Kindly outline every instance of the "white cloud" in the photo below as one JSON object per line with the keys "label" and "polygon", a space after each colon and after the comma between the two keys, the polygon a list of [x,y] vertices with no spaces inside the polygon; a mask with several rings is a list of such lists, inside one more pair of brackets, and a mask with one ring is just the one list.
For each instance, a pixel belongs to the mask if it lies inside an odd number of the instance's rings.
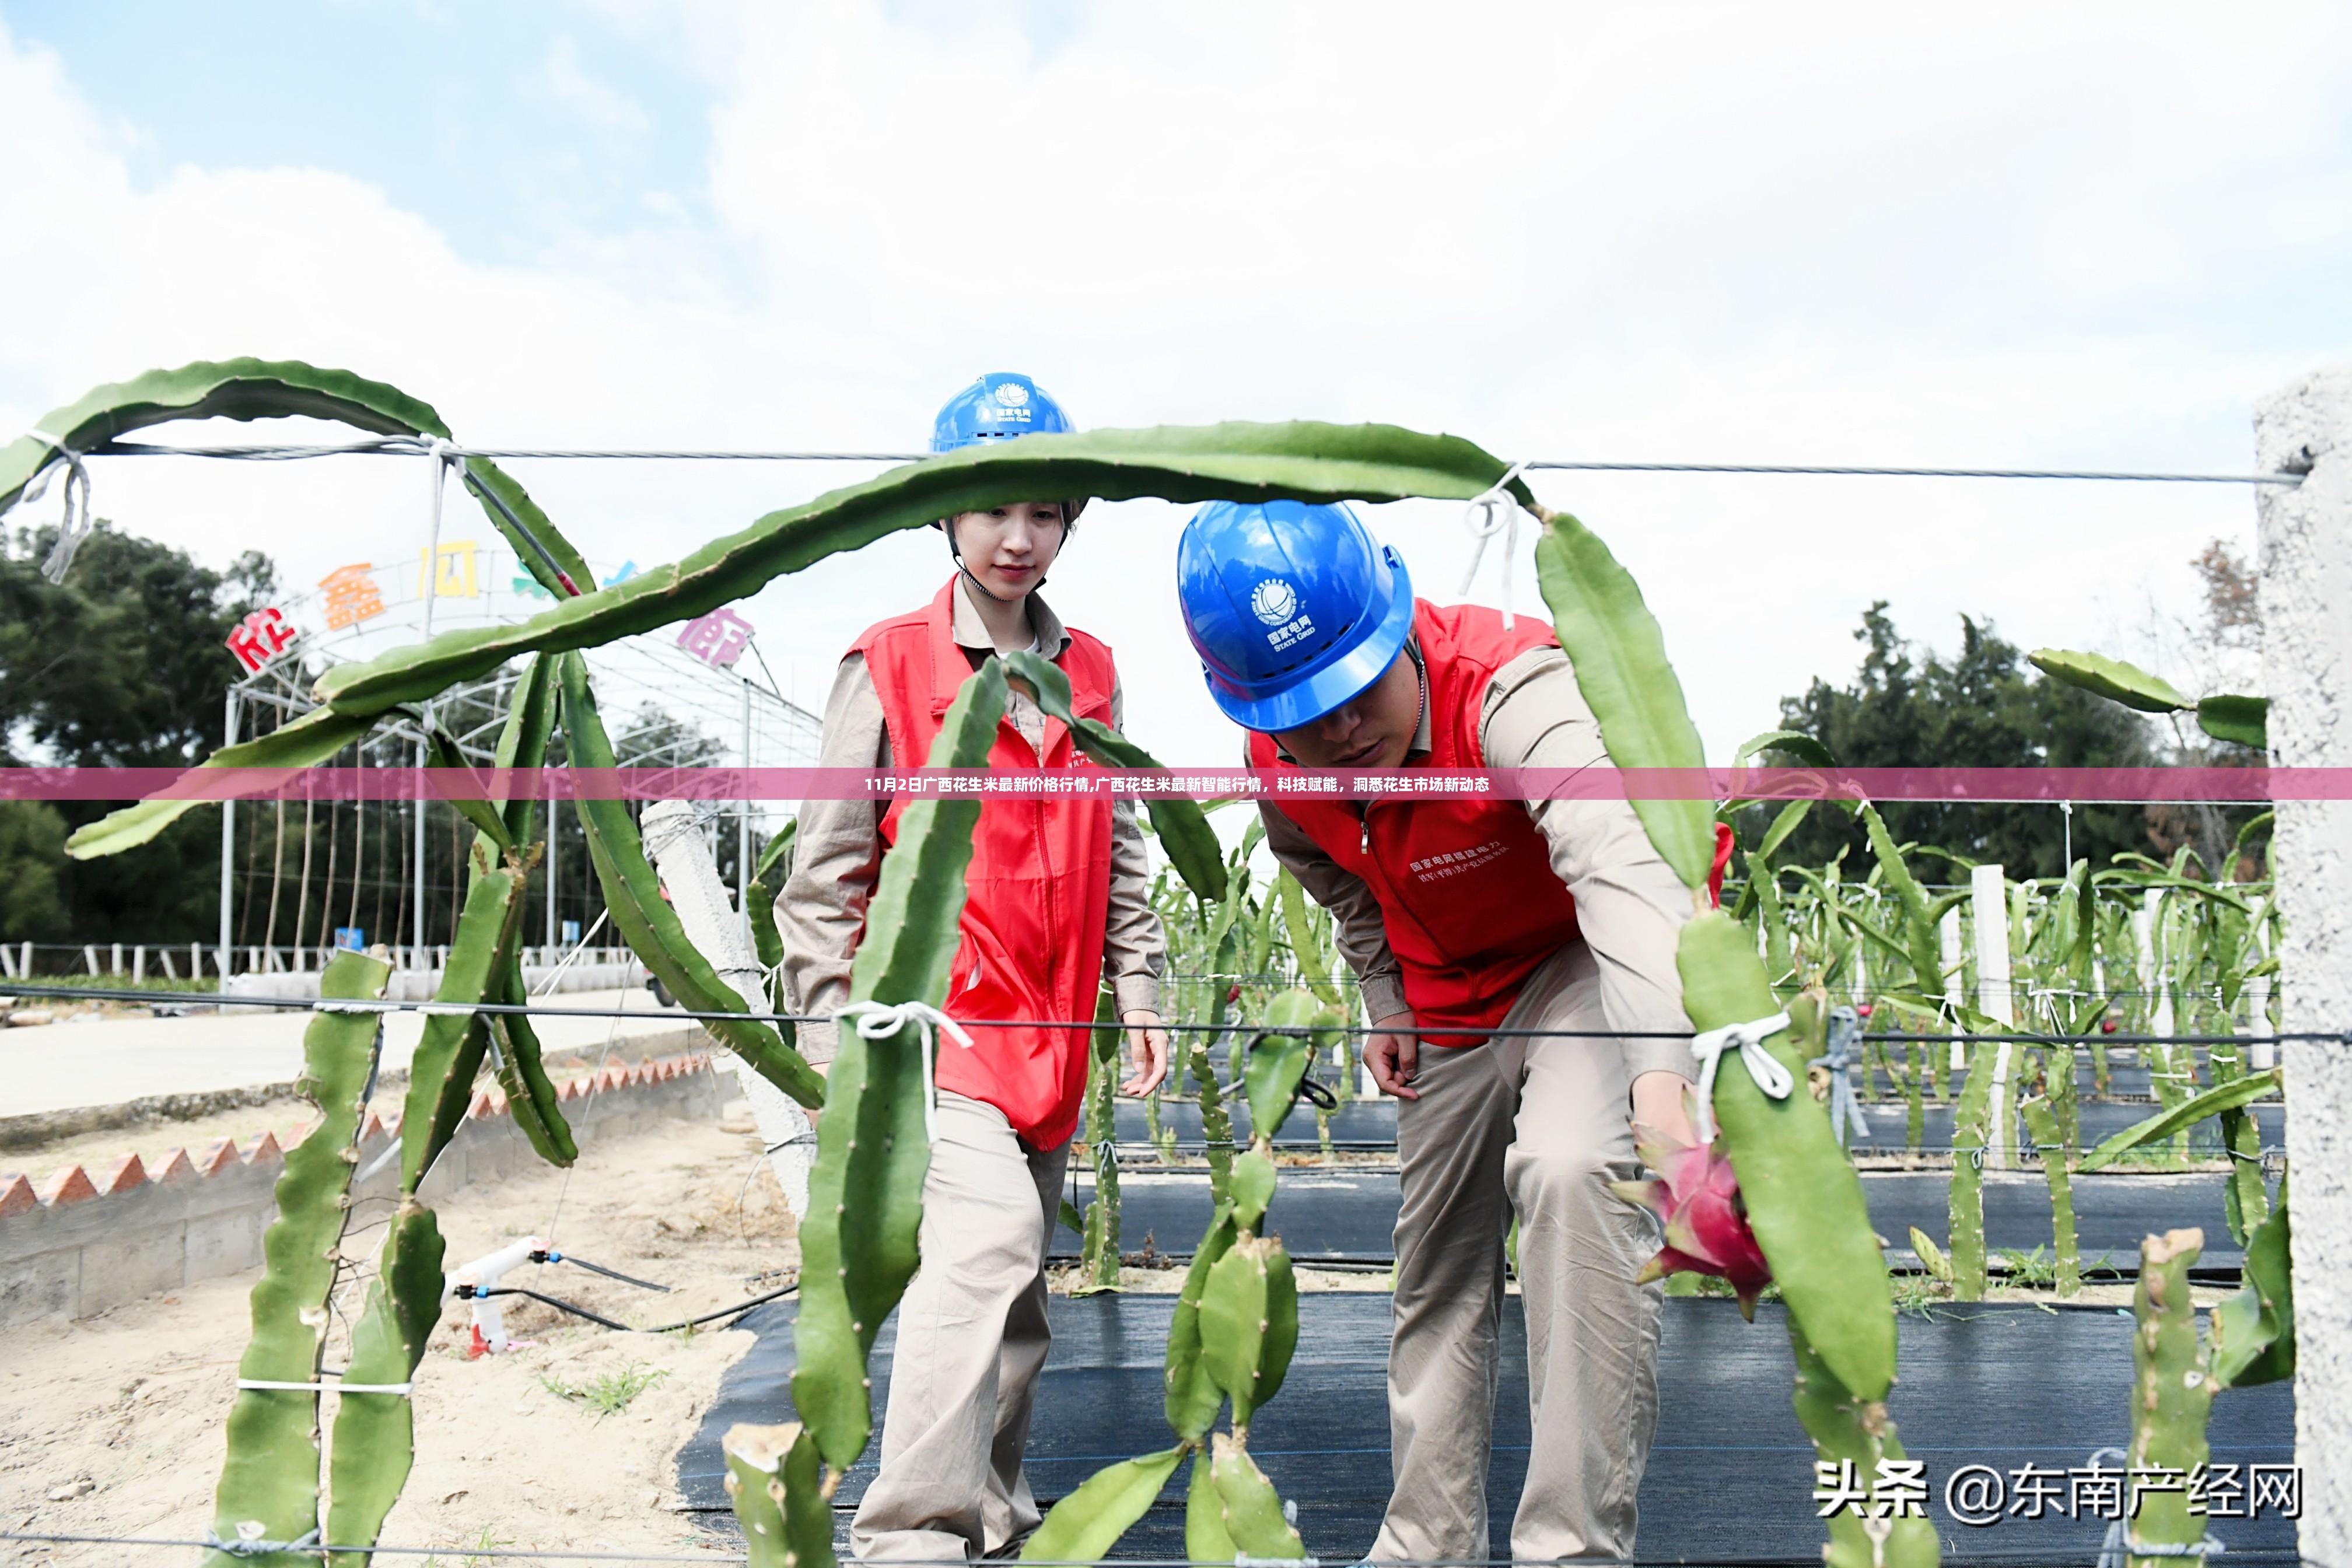
{"label": "white cloud", "polygon": [[651,121],[644,108],[612,86],[590,75],[582,64],[576,39],[568,33],[559,35],[553,41],[539,75],[539,88],[555,101],[573,110],[599,131],[615,138],[642,137],[650,130]]}
{"label": "white cloud", "polygon": [[[1301,416],[1382,419],[1468,434],[1503,456],[2243,468],[2252,399],[2345,348],[2352,175],[2339,106],[2352,31],[2338,11],[1998,7],[1950,14],[1860,9],[1131,5],[1077,8],[1045,43],[1011,9],[842,4],[625,8],[634,26],[679,28],[712,84],[707,202],[647,207],[641,230],[572,239],[528,265],[486,265],[346,172],[186,167],[143,189],[54,58],[0,45],[0,144],[32,148],[0,247],[0,284],[21,303],[0,362],[0,417],[18,427],[95,382],[189,358],[254,352],[345,363],[434,400],[466,437],[504,443],[913,446],[938,401],[982,368],[1028,369],[1092,424]],[[1539,490],[1599,528],[1643,580],[1716,753],[1771,721],[1775,697],[1852,667],[1856,613],[1885,595],[1906,629],[1950,641],[1958,612],[1989,613],[2021,641],[2116,642],[2147,594],[2184,604],[2189,554],[2215,532],[2251,535],[2252,500],[2241,490],[1545,475]],[[215,557],[258,545],[305,583],[373,539],[412,553],[423,528],[419,476],[355,462],[261,470],[114,462],[100,468],[100,510]],[[1092,513],[1049,593],[1070,617],[1115,639],[1139,735],[1176,760],[1223,762],[1234,742],[1201,691],[1167,582],[1179,511],[1139,502]],[[527,465],[523,478],[593,556],[660,560],[846,476],[792,469]],[[925,596],[945,570],[936,537],[892,540],[770,588],[751,609],[768,644],[788,643],[804,702],[859,626]],[[1414,503],[1378,515],[1429,595],[1450,598],[1469,552],[1451,508]],[[555,40],[541,79],[614,132],[645,111]],[[1540,607],[1522,559],[1518,605]]]}

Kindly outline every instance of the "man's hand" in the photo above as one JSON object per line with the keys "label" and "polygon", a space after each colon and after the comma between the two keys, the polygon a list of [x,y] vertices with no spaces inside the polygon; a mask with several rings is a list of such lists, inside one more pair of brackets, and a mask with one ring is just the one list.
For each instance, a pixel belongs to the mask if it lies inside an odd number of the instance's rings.
{"label": "man's hand", "polygon": [[1679,1073],[1666,1070],[1652,1070],[1638,1075],[1632,1087],[1632,1120],[1664,1137],[1686,1144],[1696,1144],[1697,1137],[1685,1104],[1685,1092],[1691,1088],[1691,1081]]}
{"label": "man's hand", "polygon": [[1375,1021],[1364,1045],[1362,1061],[1381,1090],[1402,1099],[1419,1099],[1419,1091],[1409,1086],[1417,1073],[1419,1045],[1416,1022],[1411,1011],[1403,1011]]}
{"label": "man's hand", "polygon": [[1144,1009],[1130,1009],[1121,1016],[1128,1029],[1132,1073],[1121,1085],[1121,1092],[1133,1099],[1147,1096],[1167,1077],[1169,1059],[1169,1039],[1159,1013]]}

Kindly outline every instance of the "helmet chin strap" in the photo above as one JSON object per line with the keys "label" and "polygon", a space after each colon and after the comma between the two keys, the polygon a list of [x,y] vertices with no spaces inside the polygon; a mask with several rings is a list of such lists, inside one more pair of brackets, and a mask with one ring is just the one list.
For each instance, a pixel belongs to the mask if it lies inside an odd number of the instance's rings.
{"label": "helmet chin strap", "polygon": [[[943,519],[940,525],[947,540],[952,559],[960,573],[978,592],[1000,604],[1018,604],[1027,595],[1021,595],[1009,597],[994,594],[965,564],[955,535],[955,518]],[[1047,580],[1042,574],[1029,593],[1045,585]]]}

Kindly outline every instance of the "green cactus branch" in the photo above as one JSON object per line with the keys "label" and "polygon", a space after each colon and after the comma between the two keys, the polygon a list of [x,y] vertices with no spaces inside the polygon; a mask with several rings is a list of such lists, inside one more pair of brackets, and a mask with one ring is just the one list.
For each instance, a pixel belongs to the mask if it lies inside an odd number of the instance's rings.
{"label": "green cactus branch", "polygon": [[2083,651],[2044,648],[2031,653],[2028,661],[2050,677],[2144,713],[2193,712],[2201,730],[2213,738],[2260,749],[2265,749],[2268,699],[2237,694],[2215,694],[2191,700],[2167,680],[2126,661]]}
{"label": "green cactus branch", "polygon": [[2083,1157],[2077,1170],[2087,1173],[2105,1167],[2131,1150],[2175,1135],[2200,1121],[2226,1110],[2237,1110],[2278,1094],[2284,1088],[2284,1069],[2274,1069],[2228,1080],[2170,1107],[2108,1138]]}
{"label": "green cactus branch", "polygon": [[[694,947],[674,910],[661,897],[659,880],[646,856],[637,828],[622,801],[582,799],[575,803],[607,910],[632,950],[686,1006],[703,1013],[747,1013],[743,998],[719,979],[708,959]],[[825,1082],[770,1024],[748,1018],[707,1020],[706,1026],[765,1078],[803,1106],[814,1108],[825,1103]],[[569,652],[559,662],[564,733],[573,766],[607,770],[614,765],[613,752],[589,684],[584,659]]]}
{"label": "green cactus branch", "polygon": [[[1699,768],[1705,765],[1704,749],[1688,712],[1680,680],[1666,656],[1662,633],[1633,578],[1601,540],[1571,515],[1541,513],[1549,521],[1536,547],[1539,582],[1556,629],[1587,702],[1599,719],[1611,760],[1619,768]],[[1716,847],[1713,808],[1703,799],[1641,799],[1633,804],[1654,847],[1687,888],[1700,890],[1707,882]]]}
{"label": "green cactus branch", "polygon": [[925,459],[761,518],[748,528],[614,586],[560,604],[517,626],[461,629],[362,664],[338,666],[320,679],[315,695],[340,712],[372,713],[433,696],[459,681],[481,678],[520,654],[586,648],[707,613],[827,557],[942,517],[1045,495],[1087,495],[1108,500],[1150,497],[1180,501],[1290,498],[1315,501],[1474,497],[1501,479],[1507,465],[1465,440],[1377,425],[1342,426],[1301,422],[1094,431],[988,443]]}
{"label": "green cactus branch", "polygon": [[[794,1405],[831,1471],[844,1473],[866,1448],[873,1420],[866,1369],[875,1338],[915,1269],[923,1184],[929,1162],[920,1052],[940,1047],[911,1022],[878,1040],[845,1026],[831,1069],[807,1215],[802,1225],[801,1309],[794,1330],[799,1363],[792,1386]],[[852,1002],[940,1004],[956,951],[980,802],[925,797],[908,807],[882,868],[852,971]],[[963,769],[983,766],[1006,705],[1003,666],[992,658],[960,689],[930,749],[926,766]]]}
{"label": "green cactus branch", "polygon": [[[196,771],[225,772],[244,769],[276,771],[318,765],[365,737],[375,726],[376,717],[356,718],[320,708],[254,740],[218,749]],[[79,860],[110,856],[149,842],[184,814],[206,803],[204,798],[152,798],[116,811],[79,829],[66,842],[67,854]],[[268,787],[280,782],[274,777],[266,781]],[[252,790],[267,787],[257,780]]]}
{"label": "green cactus branch", "polygon": [[[277,1215],[263,1237],[266,1267],[251,1293],[252,1336],[237,1368],[243,1380],[304,1384],[319,1383],[330,1316],[329,1304],[351,1212],[348,1200],[359,1131],[380,1048],[381,1016],[322,1012],[314,1016],[305,1033],[302,1090],[318,1108],[320,1121],[289,1153],[276,1186]],[[227,1455],[216,1489],[214,1530],[220,1540],[297,1541],[319,1528],[320,1394],[313,1388],[240,1388],[227,1419]],[[388,961],[349,952],[336,956],[320,973],[320,996],[331,1000],[381,999],[392,972]],[[301,1552],[238,1559],[215,1552],[207,1559],[216,1566],[239,1561],[291,1568],[308,1561]]]}
{"label": "green cactus branch", "polygon": [[[331,420],[379,435],[449,438],[452,433],[432,407],[392,386],[341,371],[296,362],[240,359],[150,371],[125,383],[100,384],[74,404],[51,411],[30,434],[0,449],[0,511],[16,503],[26,485],[54,458],[58,444],[77,454],[87,454],[121,437],[172,421],[224,417],[240,421],[296,416]],[[486,458],[466,458],[467,469],[520,518],[562,571],[583,584],[593,580],[583,561],[520,486]],[[510,541],[528,569],[553,594],[565,592],[495,502],[479,496],[487,518]]]}

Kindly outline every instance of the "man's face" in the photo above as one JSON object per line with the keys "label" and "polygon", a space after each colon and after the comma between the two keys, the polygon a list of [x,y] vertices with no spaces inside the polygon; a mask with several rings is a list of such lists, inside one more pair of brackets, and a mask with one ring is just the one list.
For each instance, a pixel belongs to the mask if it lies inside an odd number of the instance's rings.
{"label": "man's face", "polygon": [[1013,503],[989,510],[961,513],[950,521],[964,565],[990,593],[1003,600],[1016,600],[1033,590],[1051,567],[1065,536],[1066,509],[1060,502]]}
{"label": "man's face", "polygon": [[1421,676],[1416,663],[1402,650],[1379,679],[1358,697],[1306,726],[1276,733],[1283,751],[1301,766],[1312,768],[1386,769],[1401,766],[1414,738],[1421,711]]}

